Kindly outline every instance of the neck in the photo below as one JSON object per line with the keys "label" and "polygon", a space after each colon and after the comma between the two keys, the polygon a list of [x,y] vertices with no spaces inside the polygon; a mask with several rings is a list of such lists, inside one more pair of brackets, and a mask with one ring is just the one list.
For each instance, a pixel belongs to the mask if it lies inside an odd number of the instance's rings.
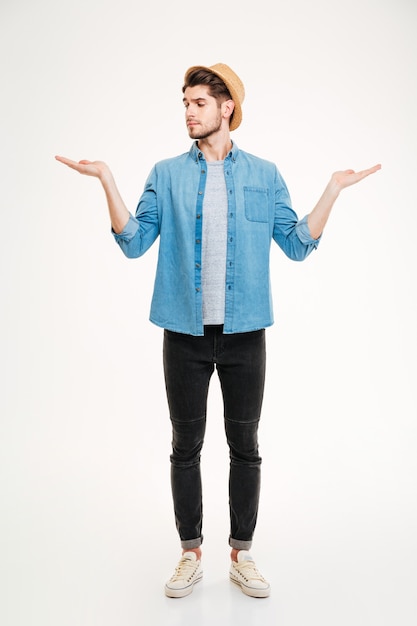
{"label": "neck", "polygon": [[232,142],[229,134],[222,136],[212,136],[198,141],[198,147],[203,153],[206,161],[220,161],[225,159],[232,146]]}

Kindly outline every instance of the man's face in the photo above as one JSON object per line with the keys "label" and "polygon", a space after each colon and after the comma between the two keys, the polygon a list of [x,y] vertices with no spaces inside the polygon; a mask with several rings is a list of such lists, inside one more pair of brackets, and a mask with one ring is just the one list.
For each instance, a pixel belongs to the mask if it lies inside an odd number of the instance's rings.
{"label": "man's face", "polygon": [[198,86],[186,88],[183,100],[185,108],[185,117],[189,136],[193,139],[204,139],[212,135],[220,130],[222,122],[221,106],[215,98],[209,95],[209,87],[205,85],[198,85]]}

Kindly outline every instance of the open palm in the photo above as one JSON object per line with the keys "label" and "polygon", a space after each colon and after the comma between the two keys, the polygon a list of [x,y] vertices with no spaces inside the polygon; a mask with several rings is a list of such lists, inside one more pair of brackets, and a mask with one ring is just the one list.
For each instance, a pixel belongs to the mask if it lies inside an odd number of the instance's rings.
{"label": "open palm", "polygon": [[96,177],[100,179],[109,172],[109,169],[105,162],[99,161],[91,161],[87,160],[75,161],[62,156],[56,156],[55,158],[69,167],[77,171],[81,174]]}
{"label": "open palm", "polygon": [[382,168],[380,164],[379,164],[370,168],[357,172],[350,169],[333,173],[332,178],[339,188],[343,189],[356,183],[362,180],[366,177]]}

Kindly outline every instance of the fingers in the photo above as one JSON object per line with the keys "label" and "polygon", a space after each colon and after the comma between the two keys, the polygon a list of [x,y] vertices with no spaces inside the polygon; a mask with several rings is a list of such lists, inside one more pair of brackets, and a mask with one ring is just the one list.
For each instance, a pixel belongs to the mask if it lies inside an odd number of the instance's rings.
{"label": "fingers", "polygon": [[65,157],[58,155],[57,156],[56,154],[55,159],[63,163],[68,165],[71,163],[76,163]]}
{"label": "fingers", "polygon": [[360,171],[356,172],[352,169],[336,172],[333,174],[332,179],[339,189],[343,189],[357,183],[361,181],[366,177],[372,174],[381,169],[381,164],[377,164],[370,168]]}
{"label": "fingers", "polygon": [[82,165],[92,165],[95,163],[93,162],[85,159],[78,161],[79,162],[67,158],[62,156],[57,155],[56,154],[55,159],[71,167]]}
{"label": "fingers", "polygon": [[356,172],[352,169],[345,170],[340,172],[336,172],[336,176],[338,174],[348,178],[355,179],[353,180],[358,181],[381,169],[381,164],[377,164],[370,168],[360,171]]}
{"label": "fingers", "polygon": [[357,173],[359,175],[363,178],[381,169],[381,164],[377,164],[372,167],[367,169]]}
{"label": "fingers", "polygon": [[62,156],[57,155],[55,158],[56,160],[61,162],[79,173],[91,176],[98,176],[100,169],[97,162],[92,162],[88,160],[82,160],[78,162],[67,158]]}
{"label": "fingers", "polygon": [[[79,171],[80,169],[79,165],[83,163],[81,160],[79,163],[75,161],[62,156],[57,155],[55,158],[56,160],[61,162],[70,167]],[[84,162],[87,163],[87,161]]]}

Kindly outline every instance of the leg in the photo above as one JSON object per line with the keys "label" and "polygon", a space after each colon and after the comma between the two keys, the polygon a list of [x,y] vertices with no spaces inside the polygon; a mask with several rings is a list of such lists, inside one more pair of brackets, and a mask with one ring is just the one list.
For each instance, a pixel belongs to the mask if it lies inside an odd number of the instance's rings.
{"label": "leg", "polygon": [[255,332],[232,335],[222,335],[223,349],[218,353],[217,366],[223,394],[225,411],[225,429],[230,452],[230,475],[229,479],[230,531],[229,543],[235,550],[250,550],[257,519],[261,478],[261,458],[258,451],[258,427],[262,405],[265,376],[265,330]]}
{"label": "leg", "polygon": [[214,369],[209,343],[206,337],[197,337],[165,331],[163,357],[166,388],[172,428],[171,482],[176,523],[183,550],[197,549],[202,543],[202,492],[200,468],[200,456],[205,434],[207,397],[210,378]]}

